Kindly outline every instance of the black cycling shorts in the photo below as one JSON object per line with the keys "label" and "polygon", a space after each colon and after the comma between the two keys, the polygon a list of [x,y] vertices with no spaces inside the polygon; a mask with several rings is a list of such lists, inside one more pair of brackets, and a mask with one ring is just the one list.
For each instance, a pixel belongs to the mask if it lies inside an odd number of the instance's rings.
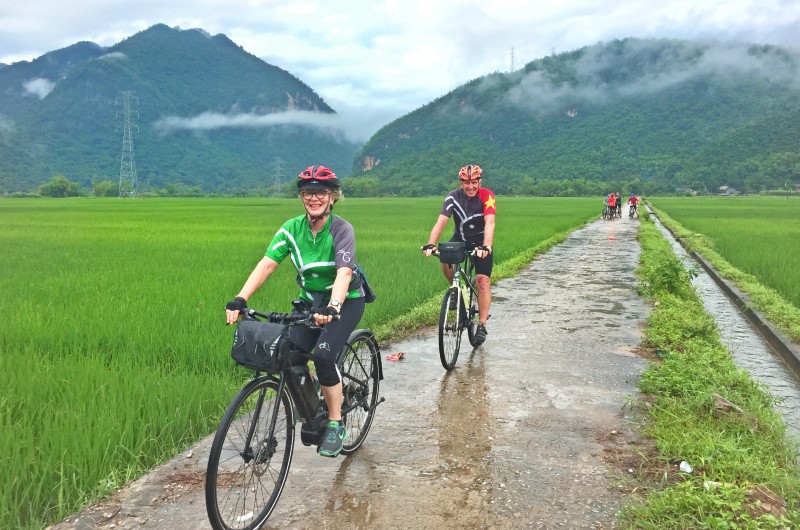
{"label": "black cycling shorts", "polygon": [[[475,267],[475,271],[476,275],[484,275],[491,278],[493,267],[493,252],[483,258],[479,258],[476,256],[470,256],[467,258],[472,260]],[[470,252],[475,248],[482,245],[480,244],[477,245],[472,243],[466,242],[465,245]],[[451,239],[450,242],[456,242],[461,240],[455,239]]]}

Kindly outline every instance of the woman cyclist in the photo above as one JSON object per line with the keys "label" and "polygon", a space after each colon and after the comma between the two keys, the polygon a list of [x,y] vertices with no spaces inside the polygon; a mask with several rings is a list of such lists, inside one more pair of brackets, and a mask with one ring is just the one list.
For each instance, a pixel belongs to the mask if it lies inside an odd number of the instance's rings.
{"label": "woman cyclist", "polygon": [[[229,325],[236,322],[250,297],[257,291],[285,258],[289,257],[296,268],[301,289],[299,297],[307,309],[311,309],[317,326],[324,326],[322,330],[299,326],[292,327],[292,340],[299,345],[306,345],[308,351],[314,350],[313,360],[323,396],[328,409],[328,426],[318,449],[319,454],[333,458],[341,452],[346,432],[341,420],[342,386],[340,375],[335,363],[338,354],[362,317],[365,307],[364,292],[353,272],[356,262],[356,245],[353,225],[331,213],[335,203],[343,198],[340,183],[333,171],[323,166],[310,166],[298,175],[297,186],[305,213],[287,221],[280,227],[267,248],[265,255],[255,267],[235,299],[226,305],[226,320]],[[333,319],[334,315],[340,315],[338,320]]]}

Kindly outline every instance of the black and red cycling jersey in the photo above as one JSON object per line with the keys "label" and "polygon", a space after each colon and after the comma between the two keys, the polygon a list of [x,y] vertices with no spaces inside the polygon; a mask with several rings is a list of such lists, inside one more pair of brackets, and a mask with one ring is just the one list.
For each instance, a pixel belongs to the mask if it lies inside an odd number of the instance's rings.
{"label": "black and red cycling jersey", "polygon": [[485,215],[496,215],[495,200],[493,192],[486,188],[479,188],[476,197],[469,198],[462,189],[457,189],[450,192],[445,199],[440,214],[449,217],[453,217],[455,224],[455,231],[451,240],[461,240],[473,246],[483,245],[484,237]]}

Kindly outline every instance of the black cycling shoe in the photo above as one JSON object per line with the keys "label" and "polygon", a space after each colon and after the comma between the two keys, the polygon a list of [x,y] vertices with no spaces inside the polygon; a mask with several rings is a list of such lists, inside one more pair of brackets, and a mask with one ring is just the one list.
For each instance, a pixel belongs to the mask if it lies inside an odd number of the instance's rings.
{"label": "black cycling shoe", "polygon": [[332,457],[336,457],[343,450],[343,443],[346,436],[346,428],[344,423],[340,421],[329,420],[327,429],[324,434],[323,439],[318,448],[318,453],[323,456]]}
{"label": "black cycling shoe", "polygon": [[484,343],[487,337],[488,333],[484,325],[479,324],[475,332],[474,337],[474,341],[476,345],[480,345]]}

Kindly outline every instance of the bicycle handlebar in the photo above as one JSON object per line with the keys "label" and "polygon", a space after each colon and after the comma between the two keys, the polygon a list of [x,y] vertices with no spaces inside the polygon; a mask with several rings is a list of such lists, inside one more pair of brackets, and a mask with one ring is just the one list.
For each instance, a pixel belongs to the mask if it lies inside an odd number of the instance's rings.
{"label": "bicycle handlebar", "polygon": [[[474,256],[479,249],[480,248],[476,247],[471,251],[467,252],[466,251],[467,255]],[[430,255],[437,255],[437,257],[440,253],[438,248],[435,247],[430,250],[432,250],[432,254]],[[426,246],[422,246],[421,248],[420,246],[420,250],[426,250]]]}
{"label": "bicycle handlebar", "polygon": [[[313,318],[313,313],[310,309],[299,313],[271,312],[263,312],[250,308],[245,308],[239,312],[245,317],[258,317],[273,323],[288,325],[295,325],[304,324],[310,327],[318,327]],[[340,320],[340,315],[331,315],[333,320]]]}

